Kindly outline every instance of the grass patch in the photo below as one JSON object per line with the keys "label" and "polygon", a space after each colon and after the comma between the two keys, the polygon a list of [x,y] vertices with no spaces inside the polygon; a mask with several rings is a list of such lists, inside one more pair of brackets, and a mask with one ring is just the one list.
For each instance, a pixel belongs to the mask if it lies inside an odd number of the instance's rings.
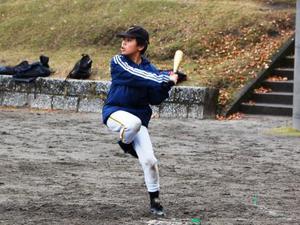
{"label": "grass patch", "polygon": [[281,127],[279,128],[274,128],[268,133],[282,136],[287,136],[300,137],[300,131],[290,127]]}
{"label": "grass patch", "polygon": [[38,0],[0,0],[0,65],[14,65],[25,59],[36,60],[41,53],[50,56],[50,65],[56,72],[52,77],[65,77],[79,58],[82,53],[90,54],[94,62],[92,79],[110,80],[109,69],[109,62],[112,56],[119,52],[120,40],[115,37],[116,33],[124,30],[132,24],[139,24],[148,29],[151,35],[148,56],[155,65],[162,69],[172,69],[172,60],[175,50],[182,49],[185,53],[184,61],[181,68],[191,78],[182,85],[210,86],[220,88],[228,97],[222,97],[221,106],[226,105],[233,97],[235,93],[269,63],[269,59],[276,50],[294,31],[295,0],[194,0],[100,0],[96,1],[82,0],[62,0],[58,1]]}

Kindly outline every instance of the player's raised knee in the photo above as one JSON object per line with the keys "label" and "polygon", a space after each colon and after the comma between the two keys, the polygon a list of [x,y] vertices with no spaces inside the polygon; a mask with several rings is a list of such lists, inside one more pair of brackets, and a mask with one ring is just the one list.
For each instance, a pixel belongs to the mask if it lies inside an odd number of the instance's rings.
{"label": "player's raised knee", "polygon": [[132,130],[130,131],[138,132],[140,129],[142,124],[141,120],[137,118],[137,119],[133,121],[128,125],[127,124],[127,129]]}

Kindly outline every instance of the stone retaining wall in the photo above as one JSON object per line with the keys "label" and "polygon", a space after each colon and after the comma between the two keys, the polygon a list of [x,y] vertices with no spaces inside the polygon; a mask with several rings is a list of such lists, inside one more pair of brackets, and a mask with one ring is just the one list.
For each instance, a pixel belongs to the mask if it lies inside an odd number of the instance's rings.
{"label": "stone retaining wall", "polygon": [[[65,82],[63,79],[43,78],[38,78],[35,82],[29,83],[16,83],[10,76],[4,75],[0,75],[0,106],[27,107],[42,109],[52,109],[69,110],[79,112],[101,112],[110,84],[110,82],[106,81],[75,80],[71,79]],[[218,92],[216,89],[203,87],[189,87],[177,86],[172,88],[169,98],[161,105],[152,107],[153,111],[160,117],[175,118],[194,118],[199,119],[214,118],[215,114]]]}

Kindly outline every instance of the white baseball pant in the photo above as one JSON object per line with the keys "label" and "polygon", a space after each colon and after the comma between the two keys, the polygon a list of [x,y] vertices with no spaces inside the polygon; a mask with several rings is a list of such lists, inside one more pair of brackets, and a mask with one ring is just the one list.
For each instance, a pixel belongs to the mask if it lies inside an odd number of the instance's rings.
{"label": "white baseball pant", "polygon": [[147,128],[143,126],[140,119],[134,115],[125,111],[119,111],[115,112],[111,114],[107,121],[107,126],[110,130],[115,132],[119,132],[120,136],[119,137],[121,141],[127,144],[133,142],[133,146],[138,156],[139,161],[143,169],[145,182],[148,192],[154,192],[159,191],[159,175],[157,161],[156,157],[155,157],[150,137]]}

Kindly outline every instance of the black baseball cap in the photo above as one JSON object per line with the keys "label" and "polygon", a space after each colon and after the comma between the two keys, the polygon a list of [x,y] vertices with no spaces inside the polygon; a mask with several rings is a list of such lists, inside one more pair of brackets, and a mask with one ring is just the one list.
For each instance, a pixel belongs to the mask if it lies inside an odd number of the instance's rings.
{"label": "black baseball cap", "polygon": [[125,38],[123,37],[138,38],[144,40],[148,45],[149,43],[149,34],[143,27],[139,26],[130,26],[125,32],[121,32],[117,34],[117,37],[120,37]]}

